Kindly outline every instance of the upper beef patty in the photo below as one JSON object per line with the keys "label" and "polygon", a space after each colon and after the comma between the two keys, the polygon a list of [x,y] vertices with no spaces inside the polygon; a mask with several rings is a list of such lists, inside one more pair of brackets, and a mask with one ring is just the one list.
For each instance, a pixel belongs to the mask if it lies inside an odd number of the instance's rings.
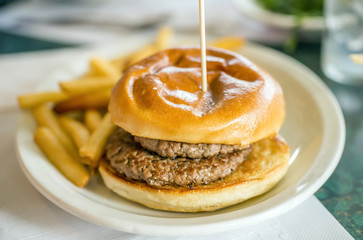
{"label": "upper beef patty", "polygon": [[206,143],[193,144],[178,142],[169,141],[139,137],[135,136],[134,138],[136,142],[140,143],[143,147],[151,151],[155,152],[159,155],[163,157],[167,157],[174,158],[179,156],[181,157],[196,158],[211,157],[215,156],[219,154],[226,154],[241,150],[250,148],[250,146],[233,145],[215,144],[204,144]]}
{"label": "upper beef patty", "polygon": [[130,134],[119,128],[111,138],[107,146],[106,153],[112,167],[119,173],[124,175],[129,178],[136,180],[146,181],[149,185],[158,187],[166,185],[192,186],[202,184],[207,184],[227,176],[243,162],[251,150],[251,146],[245,149],[226,154],[220,154],[212,157],[191,159],[183,157],[170,158],[162,157],[143,148],[141,145],[134,141],[134,137]]}

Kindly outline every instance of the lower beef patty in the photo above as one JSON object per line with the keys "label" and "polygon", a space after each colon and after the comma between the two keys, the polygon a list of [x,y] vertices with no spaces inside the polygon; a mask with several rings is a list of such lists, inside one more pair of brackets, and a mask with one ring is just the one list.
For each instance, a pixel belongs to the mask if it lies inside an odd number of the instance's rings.
{"label": "lower beef patty", "polygon": [[155,152],[159,155],[163,157],[168,157],[173,158],[177,157],[200,158],[211,157],[215,156],[219,154],[226,154],[250,148],[250,146],[233,145],[215,144],[204,144],[206,143],[192,144],[179,142],[169,141],[139,137],[135,136],[135,141],[141,144],[145,148],[151,151]]}
{"label": "lower beef patty", "polygon": [[212,157],[192,159],[183,157],[169,158],[160,156],[143,148],[140,144],[134,141],[134,137],[130,134],[119,128],[111,138],[108,144],[106,153],[112,167],[119,173],[131,179],[143,181],[152,186],[159,187],[167,185],[190,186],[202,184],[207,184],[227,176],[242,163],[250,152],[252,147],[226,154],[220,154]]}

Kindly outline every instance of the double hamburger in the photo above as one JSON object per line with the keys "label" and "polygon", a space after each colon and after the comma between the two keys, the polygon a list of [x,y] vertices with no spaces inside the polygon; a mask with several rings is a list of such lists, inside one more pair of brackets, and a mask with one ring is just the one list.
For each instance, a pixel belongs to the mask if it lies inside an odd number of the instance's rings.
{"label": "double hamburger", "polygon": [[285,118],[285,103],[282,90],[278,82],[267,73],[247,59],[233,52],[212,48],[207,49],[207,92],[202,92],[202,82],[200,52],[199,48],[175,48],[159,52],[129,67],[122,78],[113,89],[109,106],[112,122],[119,127],[109,140],[106,151],[106,158],[100,163],[99,171],[107,187],[123,197],[155,209],[183,212],[212,211],[235,204],[264,193],[273,187],[285,174],[288,168],[289,148],[287,143],[277,134]]}

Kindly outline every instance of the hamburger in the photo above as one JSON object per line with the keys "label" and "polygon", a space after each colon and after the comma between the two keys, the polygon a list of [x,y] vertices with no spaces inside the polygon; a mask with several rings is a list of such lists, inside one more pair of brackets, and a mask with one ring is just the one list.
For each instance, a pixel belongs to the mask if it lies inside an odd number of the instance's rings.
{"label": "hamburger", "polygon": [[287,173],[290,148],[278,132],[285,118],[285,103],[281,87],[274,78],[246,58],[234,52],[213,48],[207,48],[207,76],[208,88],[207,92],[202,92],[202,83],[200,49],[186,47],[165,50],[148,57],[129,67],[121,79],[113,88],[109,108],[112,122],[119,127],[110,138],[106,150],[106,158],[101,161],[99,171],[107,187],[124,198],[155,209],[182,212],[210,211],[236,204],[264,193],[272,188]]}

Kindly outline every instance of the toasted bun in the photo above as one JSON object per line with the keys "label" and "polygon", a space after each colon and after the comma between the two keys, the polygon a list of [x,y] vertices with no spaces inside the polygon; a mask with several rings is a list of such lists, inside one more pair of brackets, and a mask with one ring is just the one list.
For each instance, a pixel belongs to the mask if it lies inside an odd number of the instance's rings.
{"label": "toasted bun", "polygon": [[263,193],[272,188],[284,175],[288,168],[289,152],[289,148],[282,138],[276,137],[274,138],[268,138],[255,143],[252,151],[248,160],[241,164],[239,168],[231,175],[220,181],[207,185],[199,186],[191,189],[187,187],[177,187],[159,188],[151,187],[142,182],[127,180],[114,171],[107,161],[102,161],[99,167],[99,171],[107,187],[118,194],[125,198],[155,209],[184,212],[210,211],[233,205]]}
{"label": "toasted bun", "polygon": [[178,48],[162,51],[141,61],[130,67],[113,89],[109,109],[114,123],[133,135],[137,136],[164,140],[193,143],[249,144],[269,136],[273,136],[279,131],[285,116],[285,104],[281,87],[272,77],[247,59],[233,52],[213,48],[207,49],[208,90],[205,94],[202,90],[200,63],[200,51],[196,48]]}

